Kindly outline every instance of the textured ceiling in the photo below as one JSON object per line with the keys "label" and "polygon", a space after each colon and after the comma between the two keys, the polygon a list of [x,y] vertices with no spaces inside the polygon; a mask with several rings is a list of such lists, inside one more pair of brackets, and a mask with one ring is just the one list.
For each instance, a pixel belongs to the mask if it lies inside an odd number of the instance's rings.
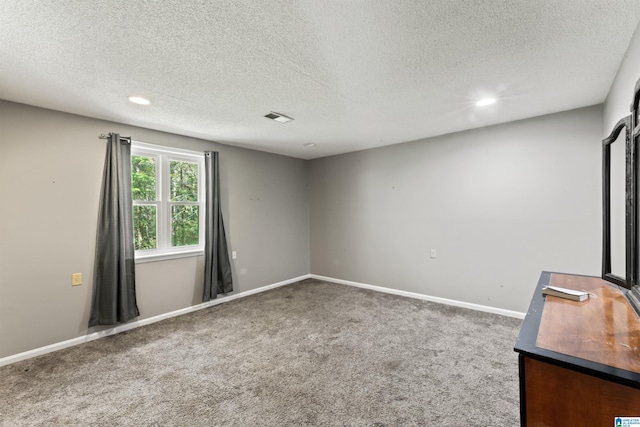
{"label": "textured ceiling", "polygon": [[[294,1],[98,0],[1,0],[0,5],[0,99],[17,102],[308,159],[396,143],[601,103],[607,94],[640,17],[639,0],[327,0]],[[473,105],[479,96],[496,96],[500,102],[481,110]],[[295,118],[285,125],[262,117],[272,110]],[[146,107],[128,103],[128,95],[145,96],[153,103]]]}

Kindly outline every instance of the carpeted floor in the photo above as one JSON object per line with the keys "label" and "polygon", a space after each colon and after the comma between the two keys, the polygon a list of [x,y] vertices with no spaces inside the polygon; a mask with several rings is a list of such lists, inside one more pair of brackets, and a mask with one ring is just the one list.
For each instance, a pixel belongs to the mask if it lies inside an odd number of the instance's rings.
{"label": "carpeted floor", "polygon": [[520,320],[310,279],[53,353],[0,368],[0,426],[155,426],[306,426],[519,426],[519,406],[517,357],[513,350],[520,324]]}

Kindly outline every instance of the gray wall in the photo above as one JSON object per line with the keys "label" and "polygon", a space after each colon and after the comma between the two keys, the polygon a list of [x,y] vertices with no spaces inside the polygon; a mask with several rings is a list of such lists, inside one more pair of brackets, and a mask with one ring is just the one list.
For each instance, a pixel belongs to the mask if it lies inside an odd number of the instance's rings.
{"label": "gray wall", "polygon": [[[99,134],[114,131],[143,142],[197,150],[220,150],[223,212],[230,248],[238,253],[237,261],[232,259],[236,293],[309,274],[309,230],[307,161],[228,146],[206,141],[6,102],[0,100],[0,193],[3,199],[0,214],[0,358],[86,334],[91,299],[94,249],[98,202],[106,142],[97,138]],[[137,288],[141,319],[201,303],[202,256],[137,265]],[[71,273],[83,273],[83,286],[71,287]]]}
{"label": "gray wall", "polygon": [[[311,270],[314,274],[522,312],[526,310],[541,270],[599,275],[601,244],[601,174],[602,106],[595,106],[506,124],[391,146],[310,161]],[[437,249],[437,259],[430,258],[430,248]]]}

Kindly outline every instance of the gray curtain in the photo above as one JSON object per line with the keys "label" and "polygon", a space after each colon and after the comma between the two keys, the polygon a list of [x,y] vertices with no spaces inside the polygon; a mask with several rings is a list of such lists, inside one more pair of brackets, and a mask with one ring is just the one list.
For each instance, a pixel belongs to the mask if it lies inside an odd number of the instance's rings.
{"label": "gray curtain", "polygon": [[205,265],[203,298],[205,302],[216,298],[218,293],[227,293],[233,291],[231,269],[221,209],[220,200],[219,167],[218,152],[205,152],[205,189],[206,193],[205,210]]}
{"label": "gray curtain", "polygon": [[104,325],[114,325],[118,322],[127,322],[138,316],[139,312],[136,302],[132,206],[131,181],[131,139],[121,138],[118,134],[110,133],[108,138],[99,209],[96,248],[94,268],[93,298],[89,326]]}

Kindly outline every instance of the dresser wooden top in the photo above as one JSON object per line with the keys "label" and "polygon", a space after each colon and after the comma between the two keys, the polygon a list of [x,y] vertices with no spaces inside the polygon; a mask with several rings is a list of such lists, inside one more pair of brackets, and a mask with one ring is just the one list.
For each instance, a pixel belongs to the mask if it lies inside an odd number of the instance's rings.
{"label": "dresser wooden top", "polygon": [[599,278],[561,274],[551,274],[549,285],[576,290],[582,290],[590,293],[590,298],[582,302],[573,301],[547,295],[540,323],[536,346],[541,348],[634,372],[640,373],[640,320],[625,298],[621,290],[616,286]]}
{"label": "dresser wooden top", "polygon": [[[623,291],[617,286],[595,277],[556,273],[543,272],[531,302],[530,308],[524,321],[515,348],[517,352],[553,363],[572,366],[577,369],[600,376],[613,376],[640,388],[640,319],[626,300]],[[550,296],[542,296],[542,288],[547,285],[590,292],[589,300],[581,302]]]}

